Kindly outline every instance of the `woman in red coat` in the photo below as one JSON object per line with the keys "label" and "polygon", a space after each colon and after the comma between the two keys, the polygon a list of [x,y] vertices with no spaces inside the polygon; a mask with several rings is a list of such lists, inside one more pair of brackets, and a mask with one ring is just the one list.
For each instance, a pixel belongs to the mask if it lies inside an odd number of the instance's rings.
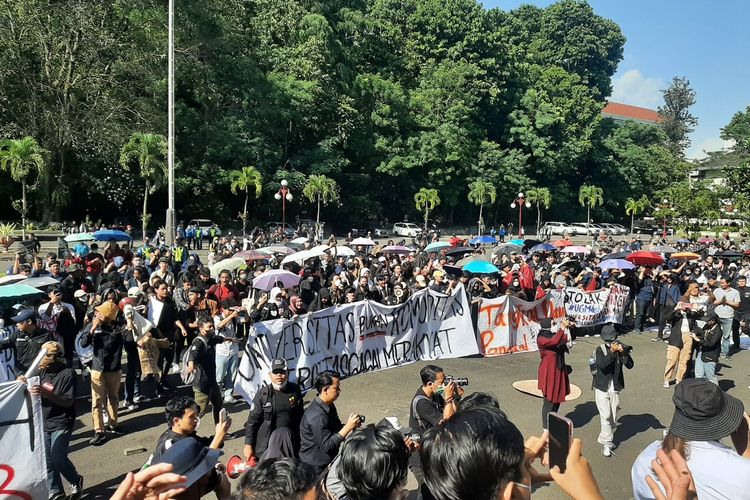
{"label": "woman in red coat", "polygon": [[556,333],[551,332],[552,323],[550,317],[539,320],[541,329],[537,336],[537,343],[541,359],[538,374],[538,388],[542,392],[544,400],[542,411],[543,428],[547,429],[547,415],[552,411],[556,412],[570,391],[568,372],[564,357],[568,349],[566,344],[568,339],[567,330],[570,324],[566,318]]}

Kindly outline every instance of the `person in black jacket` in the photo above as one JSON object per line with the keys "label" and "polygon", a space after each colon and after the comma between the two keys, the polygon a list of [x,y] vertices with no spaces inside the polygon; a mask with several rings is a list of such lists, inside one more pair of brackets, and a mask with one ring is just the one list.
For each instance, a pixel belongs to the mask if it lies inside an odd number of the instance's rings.
{"label": "person in black jacket", "polygon": [[690,286],[685,295],[675,306],[667,319],[671,326],[666,357],[663,388],[669,388],[673,376],[676,384],[682,381],[687,371],[687,367],[692,355],[693,340],[691,334],[695,329],[694,321],[703,315],[697,304],[690,305],[689,296],[697,297],[699,292],[697,284]]}
{"label": "person in black jacket", "polygon": [[89,443],[95,446],[103,445],[106,440],[103,415],[104,400],[107,400],[107,412],[109,419],[108,427],[111,432],[118,433],[117,421],[118,417],[119,395],[119,390],[121,382],[122,368],[121,362],[124,337],[124,325],[118,321],[119,307],[112,302],[106,301],[95,308],[95,316],[91,324],[86,327],[81,343],[82,347],[93,346],[93,354],[91,372],[92,411],[94,434]]}
{"label": "person in black jacket", "polygon": [[596,405],[600,416],[601,430],[597,440],[602,446],[602,453],[605,457],[609,457],[614,446],[613,439],[620,399],[619,392],[625,387],[623,371],[623,367],[630,369],[635,365],[630,354],[617,339],[617,331],[612,323],[607,323],[602,328],[601,339],[605,342],[597,348],[595,360],[596,370],[593,381]]}
{"label": "person in black jacket", "polygon": [[299,448],[299,429],[303,414],[303,397],[299,386],[288,381],[288,367],[285,359],[279,358],[272,361],[269,376],[272,384],[262,386],[253,399],[253,408],[250,413],[245,428],[245,435],[244,456],[247,461],[251,461],[254,457],[258,457],[262,460],[286,457],[292,458],[297,455]]}
{"label": "person in black jacket", "polygon": [[198,322],[199,334],[192,342],[188,358],[188,371],[195,374],[192,385],[194,394],[194,398],[200,407],[202,417],[206,412],[209,402],[211,403],[214,422],[219,423],[219,414],[223,406],[223,401],[216,377],[216,355],[215,346],[226,341],[238,340],[215,335],[215,328],[213,320],[209,319]]}
{"label": "person in black jacket", "polygon": [[705,322],[703,328],[697,327],[697,332],[692,335],[693,341],[699,344],[695,367],[695,378],[704,378],[717,385],[718,383],[715,373],[716,365],[718,361],[721,348],[722,330],[720,326],[718,316],[714,313],[710,313],[700,319]]}
{"label": "person in black jacket", "polygon": [[41,349],[41,346],[46,342],[55,340],[54,335],[50,332],[37,326],[36,322],[37,314],[33,308],[22,309],[18,314],[10,318],[16,325],[16,329],[6,338],[0,342],[0,352],[10,349],[14,351],[15,364],[15,368],[20,375],[27,371]]}

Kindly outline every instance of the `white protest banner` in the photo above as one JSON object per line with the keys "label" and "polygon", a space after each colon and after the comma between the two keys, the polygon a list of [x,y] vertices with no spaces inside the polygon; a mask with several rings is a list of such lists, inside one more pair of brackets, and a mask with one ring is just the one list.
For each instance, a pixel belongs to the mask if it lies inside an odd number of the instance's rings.
{"label": "white protest banner", "polygon": [[[0,352],[0,382],[12,381],[16,379],[14,353],[13,349],[7,349]],[[0,328],[0,341],[6,340],[17,329],[15,325],[8,325],[3,328]]]}
{"label": "white protest banner", "polygon": [[495,356],[517,352],[537,351],[536,337],[540,329],[539,320],[543,318],[551,318],[556,319],[566,316],[562,294],[553,292],[541,299],[531,302],[507,295],[493,299],[483,299],[480,305],[477,326],[479,336],[481,353],[485,356]]}
{"label": "white protest banner", "polygon": [[[42,413],[40,397],[31,396],[23,383],[14,381],[0,384],[0,498],[11,498],[25,500],[48,498]],[[38,379],[29,379],[30,385],[38,385]]]}
{"label": "white protest banner", "polygon": [[235,387],[249,402],[263,383],[268,381],[271,361],[275,358],[285,358],[290,368],[290,380],[299,384],[303,391],[310,389],[319,373],[325,370],[335,370],[344,378],[361,373],[381,370],[417,361],[459,357],[478,354],[478,348],[470,314],[470,308],[463,287],[459,285],[450,296],[426,289],[410,296],[404,304],[389,307],[369,300],[330,308],[299,316],[291,320],[275,320],[255,324],[245,349]]}
{"label": "white protest banner", "polygon": [[628,286],[615,285],[610,288],[605,288],[590,292],[586,292],[578,288],[568,287],[563,290],[565,306],[567,315],[576,317],[576,326],[580,327],[593,326],[609,322],[618,323],[622,322],[625,306],[629,292]]}

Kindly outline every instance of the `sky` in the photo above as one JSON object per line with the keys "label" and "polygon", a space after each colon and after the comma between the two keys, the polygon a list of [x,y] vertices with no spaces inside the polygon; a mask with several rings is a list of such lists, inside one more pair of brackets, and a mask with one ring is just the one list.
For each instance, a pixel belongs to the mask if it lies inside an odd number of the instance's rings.
{"label": "sky", "polygon": [[[617,23],[626,37],[623,59],[612,79],[613,93],[609,100],[655,109],[663,103],[661,90],[666,89],[674,76],[687,77],[696,93],[696,103],[690,110],[699,120],[691,136],[692,144],[686,153],[688,158],[699,158],[705,155],[704,151],[720,150],[726,144],[720,139],[721,128],[728,124],[734,114],[750,105],[750,30],[747,25],[750,18],[750,0],[588,0],[596,13]],[[480,0],[486,8],[498,7],[507,11],[528,3],[541,7],[551,4],[551,0]]]}

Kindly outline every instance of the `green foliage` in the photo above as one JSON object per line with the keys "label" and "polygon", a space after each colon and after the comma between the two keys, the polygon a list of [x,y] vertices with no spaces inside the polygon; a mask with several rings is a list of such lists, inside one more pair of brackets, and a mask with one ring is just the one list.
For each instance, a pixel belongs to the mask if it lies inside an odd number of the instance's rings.
{"label": "green foliage", "polygon": [[28,136],[17,140],[10,139],[0,142],[0,170],[9,172],[12,179],[22,184],[22,198],[20,203],[13,203],[14,209],[21,213],[22,221],[22,236],[25,240],[27,210],[27,186],[30,174],[35,171],[38,177],[44,173],[46,152],[33,137]]}
{"label": "green foliage", "polygon": [[141,213],[142,229],[142,238],[146,237],[147,226],[150,219],[148,215],[148,196],[164,185],[168,174],[166,161],[167,149],[167,141],[162,135],[137,132],[132,134],[127,143],[123,145],[120,151],[119,164],[127,171],[132,163],[137,163],[139,170],[139,175],[145,182],[143,202],[143,208]]}
{"label": "green foliage", "polygon": [[240,216],[242,223],[242,233],[245,234],[247,220],[248,216],[247,207],[250,188],[254,190],[256,198],[260,198],[262,192],[263,182],[262,174],[254,166],[245,166],[238,170],[229,171],[230,188],[231,192],[235,195],[239,190],[245,193],[243,210]]}
{"label": "green foliage", "polygon": [[681,158],[685,150],[691,145],[689,134],[693,131],[698,121],[690,112],[689,108],[696,103],[695,92],[690,86],[690,82],[685,77],[674,77],[669,87],[663,91],[664,105],[659,107],[658,111],[662,119],[660,124],[668,139],[668,145],[673,154]]}
{"label": "green foliage", "polygon": [[303,195],[312,202],[317,202],[316,229],[319,232],[320,224],[320,212],[321,206],[333,201],[339,200],[340,197],[338,185],[335,180],[322,175],[311,175],[308,179],[303,190]]}
{"label": "green foliage", "polygon": [[430,212],[434,210],[441,202],[438,192],[436,189],[421,188],[414,196],[415,206],[418,211],[424,212],[425,227],[425,231],[427,231],[427,226]]}

